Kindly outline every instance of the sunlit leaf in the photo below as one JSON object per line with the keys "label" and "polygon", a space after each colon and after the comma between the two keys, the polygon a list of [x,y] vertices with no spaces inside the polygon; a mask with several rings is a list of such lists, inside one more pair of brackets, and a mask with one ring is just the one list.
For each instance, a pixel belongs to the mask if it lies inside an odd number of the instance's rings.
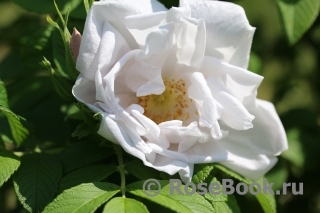
{"label": "sunlit leaf", "polygon": [[147,213],[149,212],[144,204],[136,200],[128,198],[118,197],[116,198],[114,198],[107,203],[104,208],[103,213],[108,213],[112,212],[121,213],[135,213],[133,212],[140,213]]}
{"label": "sunlit leaf", "polygon": [[3,184],[3,183],[7,181],[11,176],[18,168],[20,165],[20,159],[10,151],[4,150],[0,150],[0,188]]}
{"label": "sunlit leaf", "polygon": [[[144,198],[177,212],[186,213],[210,213],[214,212],[214,210],[209,202],[202,196],[196,193],[191,195],[184,192],[185,188],[183,184],[179,187],[182,193],[183,194],[178,194],[175,190],[170,189],[170,185],[168,181],[159,181],[161,188],[160,193],[155,196],[149,196],[143,191],[143,187],[144,181],[140,181],[126,186],[127,191],[134,195]],[[158,189],[156,185],[153,190]],[[169,192],[172,190],[174,193]]]}
{"label": "sunlit leaf", "polygon": [[108,183],[95,182],[93,183],[85,183],[67,190],[62,193],[56,198],[44,209],[43,213],[55,213],[59,212],[64,213],[81,213],[79,212],[89,213],[93,212],[102,204],[106,202],[111,198],[117,193],[119,192],[120,187],[114,184]]}
{"label": "sunlit leaf", "polygon": [[12,135],[15,141],[18,146],[28,137],[29,131],[21,124],[20,119],[21,121],[20,117],[15,114],[9,109],[5,107],[2,105],[0,105],[0,112],[1,112],[7,117],[10,127]]}
{"label": "sunlit leaf", "polygon": [[296,43],[302,36],[311,26],[319,14],[320,6],[320,0],[276,0],[277,3],[280,10],[285,30],[288,39],[291,45],[292,44]]}
{"label": "sunlit leaf", "polygon": [[214,166],[212,165],[200,164],[199,164],[195,165],[195,166],[193,175],[192,180],[193,183],[198,184],[204,181],[209,175],[212,170],[213,170]]}

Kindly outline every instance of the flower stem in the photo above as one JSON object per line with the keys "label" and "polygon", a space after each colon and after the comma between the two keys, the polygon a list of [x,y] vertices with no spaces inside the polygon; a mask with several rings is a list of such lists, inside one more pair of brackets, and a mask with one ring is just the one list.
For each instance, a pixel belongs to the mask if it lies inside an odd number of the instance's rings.
{"label": "flower stem", "polygon": [[126,190],[125,185],[126,187],[125,182],[125,171],[123,162],[123,158],[122,153],[121,146],[117,145],[114,145],[115,150],[117,155],[119,166],[118,165],[118,170],[120,174],[121,180],[121,187],[122,197],[126,198],[125,193]]}

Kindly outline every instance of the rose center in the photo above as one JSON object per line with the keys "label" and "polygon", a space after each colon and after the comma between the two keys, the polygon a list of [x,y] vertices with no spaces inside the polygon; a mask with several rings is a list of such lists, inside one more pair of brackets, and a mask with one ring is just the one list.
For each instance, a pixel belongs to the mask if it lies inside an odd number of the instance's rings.
{"label": "rose center", "polygon": [[189,106],[189,102],[193,102],[187,95],[187,89],[185,83],[182,79],[177,80],[173,79],[169,80],[165,78],[164,81],[165,86],[165,90],[162,94],[158,95],[150,95],[138,97],[138,104],[142,106],[145,110],[144,115],[146,116],[158,124],[170,120],[180,120],[184,121],[190,118],[189,112],[188,114],[187,109]]}

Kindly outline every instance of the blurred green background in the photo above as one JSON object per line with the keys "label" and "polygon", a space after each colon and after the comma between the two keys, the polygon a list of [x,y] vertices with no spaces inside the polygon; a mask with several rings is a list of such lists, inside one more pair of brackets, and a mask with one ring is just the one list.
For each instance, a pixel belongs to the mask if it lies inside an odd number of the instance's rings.
{"label": "blurred green background", "polygon": [[[258,91],[258,97],[274,103],[287,132],[290,149],[282,154],[277,165],[267,174],[268,182],[275,182],[273,190],[281,188],[283,182],[303,183],[303,195],[293,195],[289,192],[285,195],[276,196],[278,212],[283,213],[295,212],[320,213],[320,103],[320,19],[319,17],[299,42],[292,46],[288,44],[281,23],[279,11],[274,1],[250,0],[234,0],[233,2],[243,7],[251,25],[257,28],[253,41],[249,70],[264,76],[264,80]],[[53,62],[53,56],[62,55],[61,49],[53,49],[52,45],[61,46],[60,36],[55,29],[49,28],[44,15],[40,15],[28,12],[8,0],[0,0],[0,77],[5,83],[8,92],[10,107],[13,111],[27,119],[31,126],[37,130],[21,149],[33,148],[38,142],[53,143],[58,144],[70,136],[75,126],[71,121],[66,122],[65,117],[71,103],[60,99],[53,88],[49,73],[39,64],[43,56]],[[14,192],[12,181],[8,181],[0,190],[0,212],[25,212],[18,202]],[[246,195],[244,196],[237,196],[238,202],[244,213],[250,212],[255,213],[263,212],[253,196]],[[70,15],[69,25],[70,29],[75,26],[82,32],[84,20],[79,14],[83,14],[84,8],[79,8]],[[9,131],[4,119],[0,119],[1,131]],[[172,1],[164,1],[167,5],[171,5]],[[6,142],[11,140],[2,135]],[[56,62],[55,66],[64,66]],[[172,2],[177,5],[177,1]],[[46,111],[50,107],[50,112]]]}

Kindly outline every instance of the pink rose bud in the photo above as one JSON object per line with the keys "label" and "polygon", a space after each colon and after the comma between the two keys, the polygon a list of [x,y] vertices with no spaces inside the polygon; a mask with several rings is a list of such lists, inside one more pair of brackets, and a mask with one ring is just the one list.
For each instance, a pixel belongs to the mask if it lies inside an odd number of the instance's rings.
{"label": "pink rose bud", "polygon": [[75,28],[73,28],[73,31],[72,36],[70,42],[70,47],[73,59],[75,60],[73,61],[76,61],[79,54],[79,50],[82,36],[81,35],[79,31]]}

